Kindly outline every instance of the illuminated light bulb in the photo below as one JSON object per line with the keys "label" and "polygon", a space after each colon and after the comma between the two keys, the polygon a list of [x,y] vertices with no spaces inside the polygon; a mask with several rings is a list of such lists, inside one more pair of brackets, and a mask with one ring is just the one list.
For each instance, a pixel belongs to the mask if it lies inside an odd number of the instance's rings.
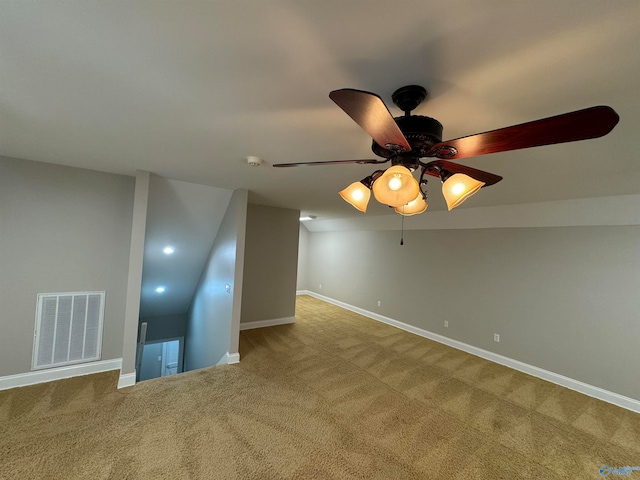
{"label": "illuminated light bulb", "polygon": [[395,191],[399,190],[402,186],[402,181],[399,175],[396,174],[389,180],[388,185],[389,189]]}
{"label": "illuminated light bulb", "polygon": [[412,175],[411,171],[405,167],[400,165],[395,165],[386,170],[373,184],[373,192],[376,199],[381,203],[394,207],[399,207],[405,205],[416,198],[420,192],[418,183]]}
{"label": "illuminated light bulb", "polygon": [[351,194],[352,199],[356,201],[362,200],[364,198],[364,194],[362,190],[360,189],[356,189],[358,190],[354,190]]}
{"label": "illuminated light bulb", "polygon": [[456,195],[459,195],[463,193],[465,189],[465,188],[464,184],[460,183],[456,183],[456,184],[452,186],[451,191],[453,193]]}

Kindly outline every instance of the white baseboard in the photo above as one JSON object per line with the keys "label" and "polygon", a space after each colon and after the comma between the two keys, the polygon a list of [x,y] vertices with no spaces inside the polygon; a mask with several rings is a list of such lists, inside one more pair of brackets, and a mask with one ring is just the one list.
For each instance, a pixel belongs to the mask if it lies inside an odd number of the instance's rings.
{"label": "white baseboard", "polygon": [[134,372],[132,373],[126,374],[122,374],[120,375],[117,388],[119,389],[127,387],[134,386],[136,383],[136,373]]}
{"label": "white baseboard", "polygon": [[[35,371],[19,374],[0,377],[0,390],[3,390],[31,385],[79,376],[104,372],[114,370],[120,370],[122,366],[122,358],[107,360],[66,366]],[[135,373],[133,379],[135,384]]]}
{"label": "white baseboard", "polygon": [[635,412],[640,414],[640,401],[635,399],[618,394],[541,368],[488,351],[408,324],[383,316],[307,290],[300,290],[297,294],[306,294],[348,310],[417,335],[452,347],[505,366],[584,394]]}
{"label": "white baseboard", "polygon": [[240,357],[239,353],[232,353],[226,352],[216,364],[216,366],[221,365],[233,364],[241,362],[240,361]]}
{"label": "white baseboard", "polygon": [[295,323],[295,316],[291,317],[288,317],[272,319],[264,320],[242,323],[240,323],[240,330],[244,330],[274,326]]}

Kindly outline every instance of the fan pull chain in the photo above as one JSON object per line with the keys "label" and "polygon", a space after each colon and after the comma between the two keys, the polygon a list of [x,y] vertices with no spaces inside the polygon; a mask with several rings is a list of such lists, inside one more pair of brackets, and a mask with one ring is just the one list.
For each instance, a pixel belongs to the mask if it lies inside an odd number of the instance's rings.
{"label": "fan pull chain", "polygon": [[405,243],[403,241],[404,227],[404,220],[405,216],[404,215],[400,215],[402,216],[402,220],[401,224],[402,226],[401,233],[401,237],[400,244],[401,246]]}

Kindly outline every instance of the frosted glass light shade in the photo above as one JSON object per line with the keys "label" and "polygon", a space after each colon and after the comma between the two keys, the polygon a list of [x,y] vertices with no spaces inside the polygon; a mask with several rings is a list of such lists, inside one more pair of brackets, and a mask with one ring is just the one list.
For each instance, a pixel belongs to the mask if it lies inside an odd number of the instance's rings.
{"label": "frosted glass light shade", "polygon": [[458,206],[471,196],[477,192],[485,183],[474,179],[464,174],[456,173],[443,182],[442,189],[445,200],[449,211]]}
{"label": "frosted glass light shade", "polygon": [[422,195],[423,194],[419,194],[418,198],[417,198],[405,205],[395,208],[395,211],[400,214],[405,216],[409,216],[422,213],[427,209],[428,205]]}
{"label": "frosted glass light shade", "polygon": [[358,181],[353,183],[343,190],[339,192],[339,195],[346,201],[359,211],[366,213],[367,206],[370,199],[371,191],[362,182]]}
{"label": "frosted glass light shade", "polygon": [[420,192],[418,183],[411,173],[407,168],[400,165],[396,165],[389,168],[375,181],[372,188],[376,200],[392,207],[399,207],[405,205],[415,199]]}

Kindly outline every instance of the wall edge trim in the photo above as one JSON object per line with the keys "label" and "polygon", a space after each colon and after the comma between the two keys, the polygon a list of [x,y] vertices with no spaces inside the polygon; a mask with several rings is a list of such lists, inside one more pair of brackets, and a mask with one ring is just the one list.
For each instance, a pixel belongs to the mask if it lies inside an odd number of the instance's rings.
{"label": "wall edge trim", "polygon": [[235,364],[240,362],[240,357],[239,353],[232,353],[226,352],[214,366],[226,365],[231,364]]}
{"label": "wall edge trim", "polygon": [[239,353],[230,353],[228,351],[226,355],[227,359],[227,364],[235,364],[240,362],[240,357]]}
{"label": "wall edge trim", "polygon": [[251,329],[268,327],[273,326],[289,324],[295,323],[296,319],[294,315],[291,317],[287,317],[255,321],[252,322],[240,323],[240,330],[247,330]]}
{"label": "wall edge trim", "polygon": [[[4,390],[18,387],[22,387],[32,385],[80,376],[104,372],[114,370],[121,370],[122,366],[122,357],[116,359],[106,360],[77,364],[54,368],[32,371],[24,373],[0,377],[0,390]],[[134,375],[134,384],[135,382],[135,372]]]}
{"label": "wall edge trim", "polygon": [[117,388],[119,389],[127,387],[134,386],[136,383],[136,373],[134,372],[135,373],[123,374],[121,373],[119,379]]}
{"label": "wall edge trim", "polygon": [[298,295],[308,295],[372,319],[437,342],[499,364],[578,392],[640,414],[640,401],[635,399],[588,384],[502,355],[498,354],[404,323],[397,320],[374,313],[308,290],[299,290]]}

